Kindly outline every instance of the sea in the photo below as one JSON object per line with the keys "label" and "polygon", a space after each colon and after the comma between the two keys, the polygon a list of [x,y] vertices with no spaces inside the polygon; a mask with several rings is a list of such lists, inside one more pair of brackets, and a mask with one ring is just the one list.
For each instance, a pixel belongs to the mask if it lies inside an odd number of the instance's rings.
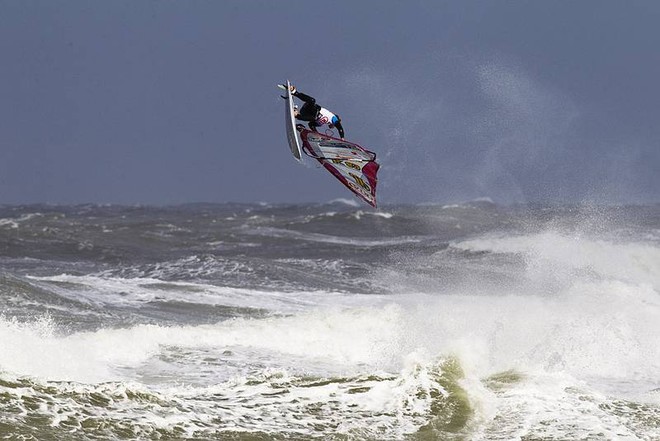
{"label": "sea", "polygon": [[500,205],[484,199],[464,203],[385,205],[375,210],[348,199],[319,204],[190,204],[170,206],[69,205],[0,205],[0,440],[660,440],[660,205],[538,204]]}

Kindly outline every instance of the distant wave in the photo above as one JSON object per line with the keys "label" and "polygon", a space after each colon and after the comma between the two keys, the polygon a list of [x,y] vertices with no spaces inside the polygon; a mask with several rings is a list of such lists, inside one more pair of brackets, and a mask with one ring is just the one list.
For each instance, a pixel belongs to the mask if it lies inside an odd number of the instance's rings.
{"label": "distant wave", "polygon": [[583,235],[575,235],[571,236],[557,232],[548,231],[535,234],[482,238],[451,244],[455,248],[480,252],[487,251],[497,253],[516,253],[523,256],[530,270],[538,267],[538,271],[551,269],[556,276],[563,271],[567,277],[573,275],[576,270],[589,270],[603,279],[616,279],[639,284],[648,283],[660,291],[660,249],[644,243],[629,242],[625,243],[617,243],[600,239],[593,239]]}
{"label": "distant wave", "polygon": [[361,205],[362,204],[355,199],[341,198],[337,198],[329,201],[325,204],[339,204],[357,208],[361,206]]}

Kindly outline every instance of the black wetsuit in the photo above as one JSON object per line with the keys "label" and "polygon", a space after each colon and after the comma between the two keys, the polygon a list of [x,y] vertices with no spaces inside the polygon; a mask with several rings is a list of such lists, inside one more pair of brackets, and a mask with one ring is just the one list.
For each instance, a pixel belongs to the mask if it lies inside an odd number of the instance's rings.
{"label": "black wetsuit", "polygon": [[[300,92],[296,91],[292,95],[300,99],[305,103],[299,111],[299,114],[296,118],[303,121],[307,121],[310,129],[316,132],[318,126],[316,122],[319,116],[319,112],[321,111],[321,106],[317,104],[315,98]],[[338,122],[333,124],[337,129],[341,138],[344,139],[344,132],[340,119]]]}

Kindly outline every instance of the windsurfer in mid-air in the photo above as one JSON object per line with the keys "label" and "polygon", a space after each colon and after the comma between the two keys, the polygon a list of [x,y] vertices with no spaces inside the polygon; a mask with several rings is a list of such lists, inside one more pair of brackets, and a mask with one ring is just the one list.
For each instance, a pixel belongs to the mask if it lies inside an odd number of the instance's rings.
{"label": "windsurfer in mid-air", "polygon": [[[307,122],[310,129],[317,132],[317,127],[326,125],[331,129],[336,128],[341,139],[344,140],[345,134],[339,116],[325,108],[317,104],[315,98],[297,91],[294,85],[290,85],[290,93],[305,103],[298,111],[297,106],[294,107],[294,114],[296,119]],[[286,89],[285,85],[279,87]]]}

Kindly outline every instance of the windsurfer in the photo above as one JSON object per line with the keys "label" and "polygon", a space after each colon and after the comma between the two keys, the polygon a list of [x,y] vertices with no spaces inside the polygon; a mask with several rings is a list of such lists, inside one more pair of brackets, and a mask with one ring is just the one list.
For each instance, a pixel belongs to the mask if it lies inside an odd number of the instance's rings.
{"label": "windsurfer", "polygon": [[291,85],[290,90],[291,94],[305,103],[299,110],[294,106],[294,116],[299,120],[308,122],[308,125],[311,130],[317,132],[317,127],[326,125],[331,129],[336,128],[341,139],[345,139],[345,133],[338,115],[317,104],[315,98],[296,90],[295,86]]}

